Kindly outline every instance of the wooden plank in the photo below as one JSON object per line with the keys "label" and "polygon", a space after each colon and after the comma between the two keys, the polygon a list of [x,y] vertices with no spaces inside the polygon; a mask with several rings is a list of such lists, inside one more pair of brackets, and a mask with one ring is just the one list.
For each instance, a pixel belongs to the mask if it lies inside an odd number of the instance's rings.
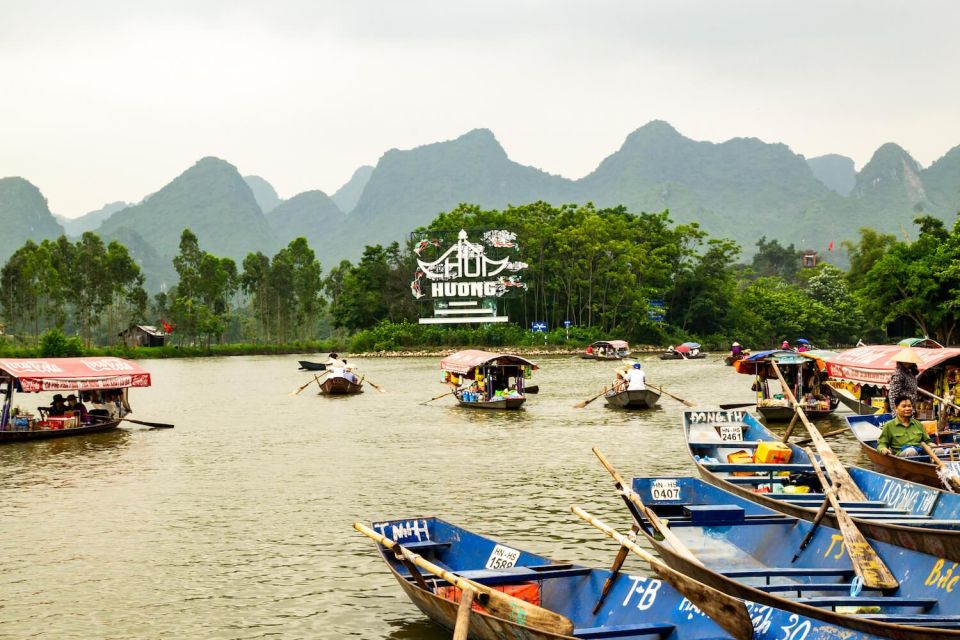
{"label": "wooden plank", "polygon": [[796,414],[804,425],[815,447],[823,462],[831,481],[839,485],[838,498],[849,501],[863,501],[867,499],[856,483],[850,476],[839,459],[816,427],[810,423],[785,380],[776,362],[770,363],[783,388],[784,393],[793,404]]}
{"label": "wooden plank", "polygon": [[452,640],[468,640],[471,608],[476,594],[473,589],[467,589],[462,591]]}

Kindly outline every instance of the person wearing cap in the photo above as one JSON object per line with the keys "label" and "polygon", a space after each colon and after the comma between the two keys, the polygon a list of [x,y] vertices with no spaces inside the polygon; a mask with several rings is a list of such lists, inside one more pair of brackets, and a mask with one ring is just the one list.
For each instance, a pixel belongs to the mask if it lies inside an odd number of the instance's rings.
{"label": "person wearing cap", "polygon": [[[625,372],[618,372],[617,379],[614,384],[614,389],[618,391],[645,390],[645,375],[639,362],[634,364]],[[624,383],[626,387],[624,390]]]}
{"label": "person wearing cap", "polygon": [[53,397],[52,403],[48,411],[48,416],[63,416],[67,409],[67,407],[64,401],[62,394],[55,394]]}
{"label": "person wearing cap", "polygon": [[902,457],[915,456],[922,454],[921,443],[931,441],[930,437],[923,426],[913,415],[913,400],[907,396],[898,396],[895,400],[895,418],[883,424],[881,432],[877,442],[877,451],[883,455],[894,455]]}
{"label": "person wearing cap", "polygon": [[77,395],[73,394],[69,394],[66,399],[67,411],[71,411],[77,418],[78,416],[80,422],[85,422],[87,415],[87,410],[84,404],[80,402]]}
{"label": "person wearing cap", "polygon": [[914,405],[917,398],[917,377],[919,372],[917,364],[921,362],[918,354],[908,346],[893,356],[892,360],[896,363],[896,367],[891,377],[888,387],[888,400],[892,411],[897,408],[893,401],[898,398],[909,397]]}

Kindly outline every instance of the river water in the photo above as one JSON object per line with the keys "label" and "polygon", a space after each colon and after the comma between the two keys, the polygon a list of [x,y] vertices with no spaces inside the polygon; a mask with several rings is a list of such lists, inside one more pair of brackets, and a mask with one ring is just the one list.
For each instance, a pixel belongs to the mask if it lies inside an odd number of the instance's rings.
{"label": "river water", "polygon": [[[576,503],[625,531],[631,520],[590,448],[598,445],[623,475],[693,474],[680,429],[683,405],[663,395],[658,409],[634,413],[608,409],[600,398],[581,410],[572,407],[613,381],[612,364],[567,357],[544,357],[531,383],[541,388],[518,413],[461,410],[449,396],[425,405],[420,403],[443,392],[436,357],[358,360],[364,374],[388,392],[347,397],[318,396],[314,386],[293,397],[288,395],[309,378],[297,369],[296,356],[144,361],[153,378],[153,388],[131,390],[134,418],[176,424],[175,429],[146,429],[134,425],[112,433],[0,447],[0,638],[377,638],[435,640],[450,637],[427,621],[406,599],[378,559],[373,544],[351,528],[352,521],[435,515],[516,546],[557,558],[608,567],[617,547],[568,512]],[[705,405],[751,400],[750,381],[712,357],[697,361],[642,360],[648,379],[678,396]],[[854,440],[845,434],[833,439],[835,450],[850,461],[859,459]],[[842,413],[819,425],[823,431],[843,426]]]}

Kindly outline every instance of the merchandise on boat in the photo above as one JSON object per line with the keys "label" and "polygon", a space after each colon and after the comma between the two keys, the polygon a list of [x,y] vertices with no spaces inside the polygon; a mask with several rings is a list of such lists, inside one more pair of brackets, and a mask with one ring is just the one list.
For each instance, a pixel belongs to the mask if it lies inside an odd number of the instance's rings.
{"label": "merchandise on boat", "polygon": [[451,392],[463,407],[479,409],[519,409],[526,400],[525,383],[539,367],[532,362],[520,356],[475,350],[463,350],[441,359],[440,367],[444,374],[444,382],[452,386]]}
{"label": "merchandise on boat", "polygon": [[591,343],[581,357],[585,359],[604,360],[619,360],[629,355],[629,345],[627,341],[619,340],[612,340],[610,341],[598,341]]}
{"label": "merchandise on boat", "polygon": [[732,365],[738,373],[755,376],[752,388],[757,394],[757,411],[768,421],[787,421],[792,419],[795,413],[793,405],[785,393],[777,393],[770,388],[771,381],[777,381],[772,366],[773,362],[780,368],[791,391],[809,417],[814,419],[826,417],[834,411],[838,403],[829,386],[824,383],[826,378],[826,366],[824,358],[833,353],[815,350],[803,352],[782,350],[760,351],[736,362]]}

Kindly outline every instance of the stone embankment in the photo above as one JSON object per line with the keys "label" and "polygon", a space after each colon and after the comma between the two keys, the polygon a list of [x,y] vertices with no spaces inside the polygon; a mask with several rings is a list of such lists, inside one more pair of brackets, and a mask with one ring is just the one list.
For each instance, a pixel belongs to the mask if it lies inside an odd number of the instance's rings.
{"label": "stone embankment", "polygon": [[[561,347],[512,346],[514,347],[473,347],[397,350],[366,352],[346,354],[351,358],[378,358],[401,357],[442,357],[460,350],[473,348],[502,353],[508,353],[525,356],[578,355],[584,352],[584,347],[573,348]],[[644,345],[631,350],[631,354],[642,354],[659,353],[663,351],[662,347]]]}

